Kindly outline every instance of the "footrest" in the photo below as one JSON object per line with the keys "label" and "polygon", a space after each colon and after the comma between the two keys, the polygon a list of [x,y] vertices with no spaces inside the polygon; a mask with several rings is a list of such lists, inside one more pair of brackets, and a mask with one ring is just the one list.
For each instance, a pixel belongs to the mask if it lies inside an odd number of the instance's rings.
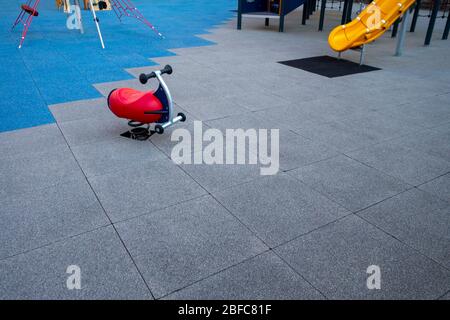
{"label": "footrest", "polygon": [[31,15],[36,17],[40,15],[39,14],[38,11],[31,7],[25,4],[23,4],[22,6],[21,4],[21,9],[25,12]]}

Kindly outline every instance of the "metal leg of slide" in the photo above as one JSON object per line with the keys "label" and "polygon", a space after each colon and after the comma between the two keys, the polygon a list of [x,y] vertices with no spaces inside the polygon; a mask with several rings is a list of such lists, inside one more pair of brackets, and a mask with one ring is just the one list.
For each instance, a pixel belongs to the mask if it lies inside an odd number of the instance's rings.
{"label": "metal leg of slide", "polygon": [[89,0],[92,14],[93,16],[94,22],[95,22],[98,34],[101,44],[102,48],[105,49],[105,47],[101,31],[99,24],[99,19],[98,19],[93,5],[92,0]]}
{"label": "metal leg of slide", "polygon": [[399,18],[394,22],[393,27],[391,37],[394,38],[397,36],[399,24],[400,24],[401,18]]}
{"label": "metal leg of slide", "polygon": [[448,38],[449,33],[450,29],[450,11],[447,18],[447,20],[443,35],[442,40],[447,40]]}
{"label": "metal leg of slide", "polygon": [[410,10],[406,10],[403,16],[398,39],[396,49],[395,56],[401,56],[403,53],[404,41],[406,34],[408,19],[410,14]]}
{"label": "metal leg of slide", "polygon": [[326,6],[326,0],[321,0],[320,21],[319,19],[319,31],[323,31],[324,22]]}
{"label": "metal leg of slide", "polygon": [[441,0],[435,0],[433,6],[432,12],[429,24],[427,31],[426,38],[424,44],[426,46],[430,44],[435,24],[439,9],[440,8]]}
{"label": "metal leg of slide", "polygon": [[360,58],[359,65],[362,66],[364,62],[365,46],[366,45],[362,45],[362,46],[360,50]]}
{"label": "metal leg of slide", "polygon": [[414,12],[410,29],[410,32],[415,32],[415,30],[419,14],[421,5],[421,0],[416,0],[416,2]]}

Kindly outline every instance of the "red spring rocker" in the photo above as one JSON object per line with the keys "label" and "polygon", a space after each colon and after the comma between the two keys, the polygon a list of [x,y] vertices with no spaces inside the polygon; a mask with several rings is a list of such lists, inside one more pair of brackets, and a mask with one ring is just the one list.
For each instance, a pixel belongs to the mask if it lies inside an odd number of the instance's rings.
{"label": "red spring rocker", "polygon": [[180,113],[176,116],[173,115],[173,102],[171,94],[162,76],[164,74],[172,74],[173,70],[168,64],[161,70],[155,71],[149,74],[141,74],[139,78],[142,84],[146,84],[149,79],[156,78],[159,82],[159,88],[155,91],[145,92],[129,88],[121,88],[111,91],[107,99],[108,107],[117,117],[129,120],[128,124],[132,127],[140,127],[146,125],[155,124],[154,131],[159,134],[164,134],[164,129],[180,121],[183,122],[187,119],[183,113]]}

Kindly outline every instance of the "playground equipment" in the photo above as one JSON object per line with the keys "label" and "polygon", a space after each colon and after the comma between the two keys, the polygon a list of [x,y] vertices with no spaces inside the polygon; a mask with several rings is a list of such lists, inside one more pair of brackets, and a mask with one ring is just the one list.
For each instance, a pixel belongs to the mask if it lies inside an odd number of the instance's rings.
{"label": "playground equipment", "polygon": [[[164,37],[142,14],[133,4],[130,0],[84,0],[85,6],[86,7],[88,2],[95,23],[102,48],[104,49],[105,47],[96,11],[107,10],[113,10],[120,22],[123,16],[132,17],[142,22],[153,30],[156,34],[162,38]],[[24,26],[19,46],[21,48],[25,40],[29,28],[32,22],[33,18],[38,16],[39,14],[37,10],[40,2],[40,0],[27,0],[27,3],[22,5],[19,15],[13,25],[11,31],[21,22]],[[70,13],[70,0],[63,0],[63,4],[66,11]],[[81,15],[77,15],[77,19],[80,23],[80,27],[82,28],[81,21]],[[57,7],[61,7],[61,1],[57,2]],[[79,7],[78,0],[75,0],[76,5]],[[24,17],[28,15],[26,19]]]}
{"label": "playground equipment", "polygon": [[[334,6],[336,2],[337,4],[337,9],[342,10],[342,14],[341,23],[342,25],[347,23],[351,21],[351,16],[353,9],[353,4],[354,0],[332,0],[331,3],[331,8],[334,9]],[[325,18],[325,14],[327,6],[327,0],[321,0],[320,9],[320,13],[319,26],[318,30],[323,31],[324,24]],[[360,6],[362,6],[363,5],[362,0],[360,0]],[[314,1],[312,0],[306,0],[309,1]]]}
{"label": "playground equipment", "polygon": [[134,18],[140,21],[152,29],[159,37],[164,38],[164,36],[152,25],[134,5],[130,0],[111,0],[111,5],[116,15],[120,21],[123,16],[130,17]]}
{"label": "playground equipment", "polygon": [[415,0],[380,0],[373,2],[368,7],[360,13],[356,19],[347,24],[336,27],[330,34],[328,39],[330,47],[337,52],[342,52],[352,48],[360,47],[373,41],[380,37],[383,33],[387,31],[392,24],[401,16],[414,4]]}
{"label": "playground equipment", "polygon": [[242,26],[242,18],[245,17],[257,18],[261,18],[265,19],[265,25],[268,26],[270,19],[279,19],[279,31],[282,32],[284,31],[284,24],[285,16],[290,13],[297,8],[304,4],[308,0],[239,0],[238,5],[238,14],[237,29],[241,30]]}
{"label": "playground equipment", "polygon": [[21,10],[18,16],[11,29],[12,32],[16,26],[20,23],[24,25],[23,29],[19,46],[19,50],[22,46],[25,40],[29,27],[30,26],[33,19],[35,17],[39,16],[39,12],[37,10],[40,0],[28,0],[26,4],[22,4],[21,6]]}
{"label": "playground equipment", "polygon": [[[442,40],[447,40],[449,35],[450,27],[450,1],[448,0],[444,1],[440,0],[434,0],[431,4],[428,15],[427,15],[430,19],[428,26],[425,40],[424,45],[430,45],[434,29],[435,24],[438,17],[439,12],[440,8],[442,10],[442,14],[441,18],[444,19],[446,18],[447,20],[442,37]],[[420,15],[420,11],[423,1],[421,0],[417,0],[411,25],[410,32],[414,32],[415,30],[417,21]],[[447,16],[445,15],[447,11]]]}
{"label": "playground equipment", "polygon": [[[450,0],[415,0],[414,12],[409,32],[414,32],[415,30],[417,21],[419,17],[426,17],[430,18],[427,30],[424,44],[427,46],[431,43],[434,27],[438,18],[446,19],[446,23],[442,37],[442,40],[447,40],[450,29]],[[353,4],[354,0],[331,0],[331,8],[336,3],[338,4],[338,8],[343,10],[342,15],[341,24],[343,25],[350,22],[352,20]],[[319,31],[323,30],[327,0],[321,0],[321,5],[319,25]],[[403,17],[399,17],[393,24],[392,33],[392,37],[396,37],[400,24],[404,21]],[[425,9],[429,11],[425,14],[420,13],[421,9]],[[408,18],[408,14],[405,10],[404,18]],[[403,39],[399,38],[399,42],[403,42]],[[396,3],[399,1],[393,0],[392,3]],[[360,0],[360,6],[362,5],[362,1]],[[379,4],[380,0],[375,2]],[[310,2],[314,0],[306,0]],[[442,15],[439,14],[441,10]]]}
{"label": "playground equipment", "polygon": [[[173,74],[172,66],[166,65],[162,70],[156,71],[149,74],[141,74],[139,78],[142,84],[146,84],[149,79],[156,78],[159,82],[159,88],[155,91],[144,92],[129,88],[122,88],[111,91],[107,99],[108,107],[117,117],[129,120],[128,125],[134,128],[130,132],[130,137],[139,140],[146,140],[153,133],[163,134],[165,129],[173,125],[178,122],[183,122],[187,119],[183,113],[179,113],[174,118],[173,111],[173,102],[171,94],[162,76],[164,74]],[[150,124],[155,124],[154,131],[150,131]]]}
{"label": "playground equipment", "polygon": [[344,51],[351,49],[356,49],[361,52],[360,61],[362,65],[365,49],[365,45],[377,39],[387,31],[392,24],[393,24],[403,15],[404,22],[402,28],[401,36],[397,45],[396,55],[401,55],[404,36],[406,32],[406,23],[409,12],[408,10],[415,2],[415,0],[379,0],[368,5],[352,22],[336,27],[330,34],[328,40],[330,47],[335,51],[339,52],[339,56]]}

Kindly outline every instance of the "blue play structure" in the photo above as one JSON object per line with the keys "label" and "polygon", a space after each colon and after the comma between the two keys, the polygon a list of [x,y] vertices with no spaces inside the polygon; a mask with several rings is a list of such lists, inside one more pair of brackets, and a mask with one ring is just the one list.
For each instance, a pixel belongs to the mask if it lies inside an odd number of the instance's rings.
{"label": "blue play structure", "polygon": [[265,25],[268,26],[270,19],[275,19],[279,20],[279,31],[282,32],[284,31],[284,22],[285,16],[293,11],[297,8],[304,4],[307,0],[238,0],[238,17],[237,28],[240,29],[242,28],[242,21],[243,17],[261,18],[265,19]]}
{"label": "blue play structure", "polygon": [[197,0],[193,1],[179,0],[134,0],[133,2],[145,16],[165,35],[165,39],[157,38],[148,27],[131,19],[124,19],[121,24],[112,11],[97,12],[106,46],[105,51],[100,47],[95,24],[89,11],[82,11],[84,30],[84,34],[66,27],[67,16],[61,11],[57,11],[54,0],[42,0],[39,9],[39,16],[34,19],[28,33],[25,46],[18,50],[18,46],[21,32],[20,28],[9,32],[19,12],[20,6],[26,0],[0,0],[2,10],[0,22],[0,73],[1,78],[0,87],[0,132],[35,126],[54,122],[52,115],[48,109],[48,105],[85,99],[97,98],[102,96],[94,87],[95,83],[132,79],[131,75],[123,69],[156,65],[150,59],[156,57],[175,55],[169,49],[208,45],[213,43],[196,36],[232,17],[238,0]]}

